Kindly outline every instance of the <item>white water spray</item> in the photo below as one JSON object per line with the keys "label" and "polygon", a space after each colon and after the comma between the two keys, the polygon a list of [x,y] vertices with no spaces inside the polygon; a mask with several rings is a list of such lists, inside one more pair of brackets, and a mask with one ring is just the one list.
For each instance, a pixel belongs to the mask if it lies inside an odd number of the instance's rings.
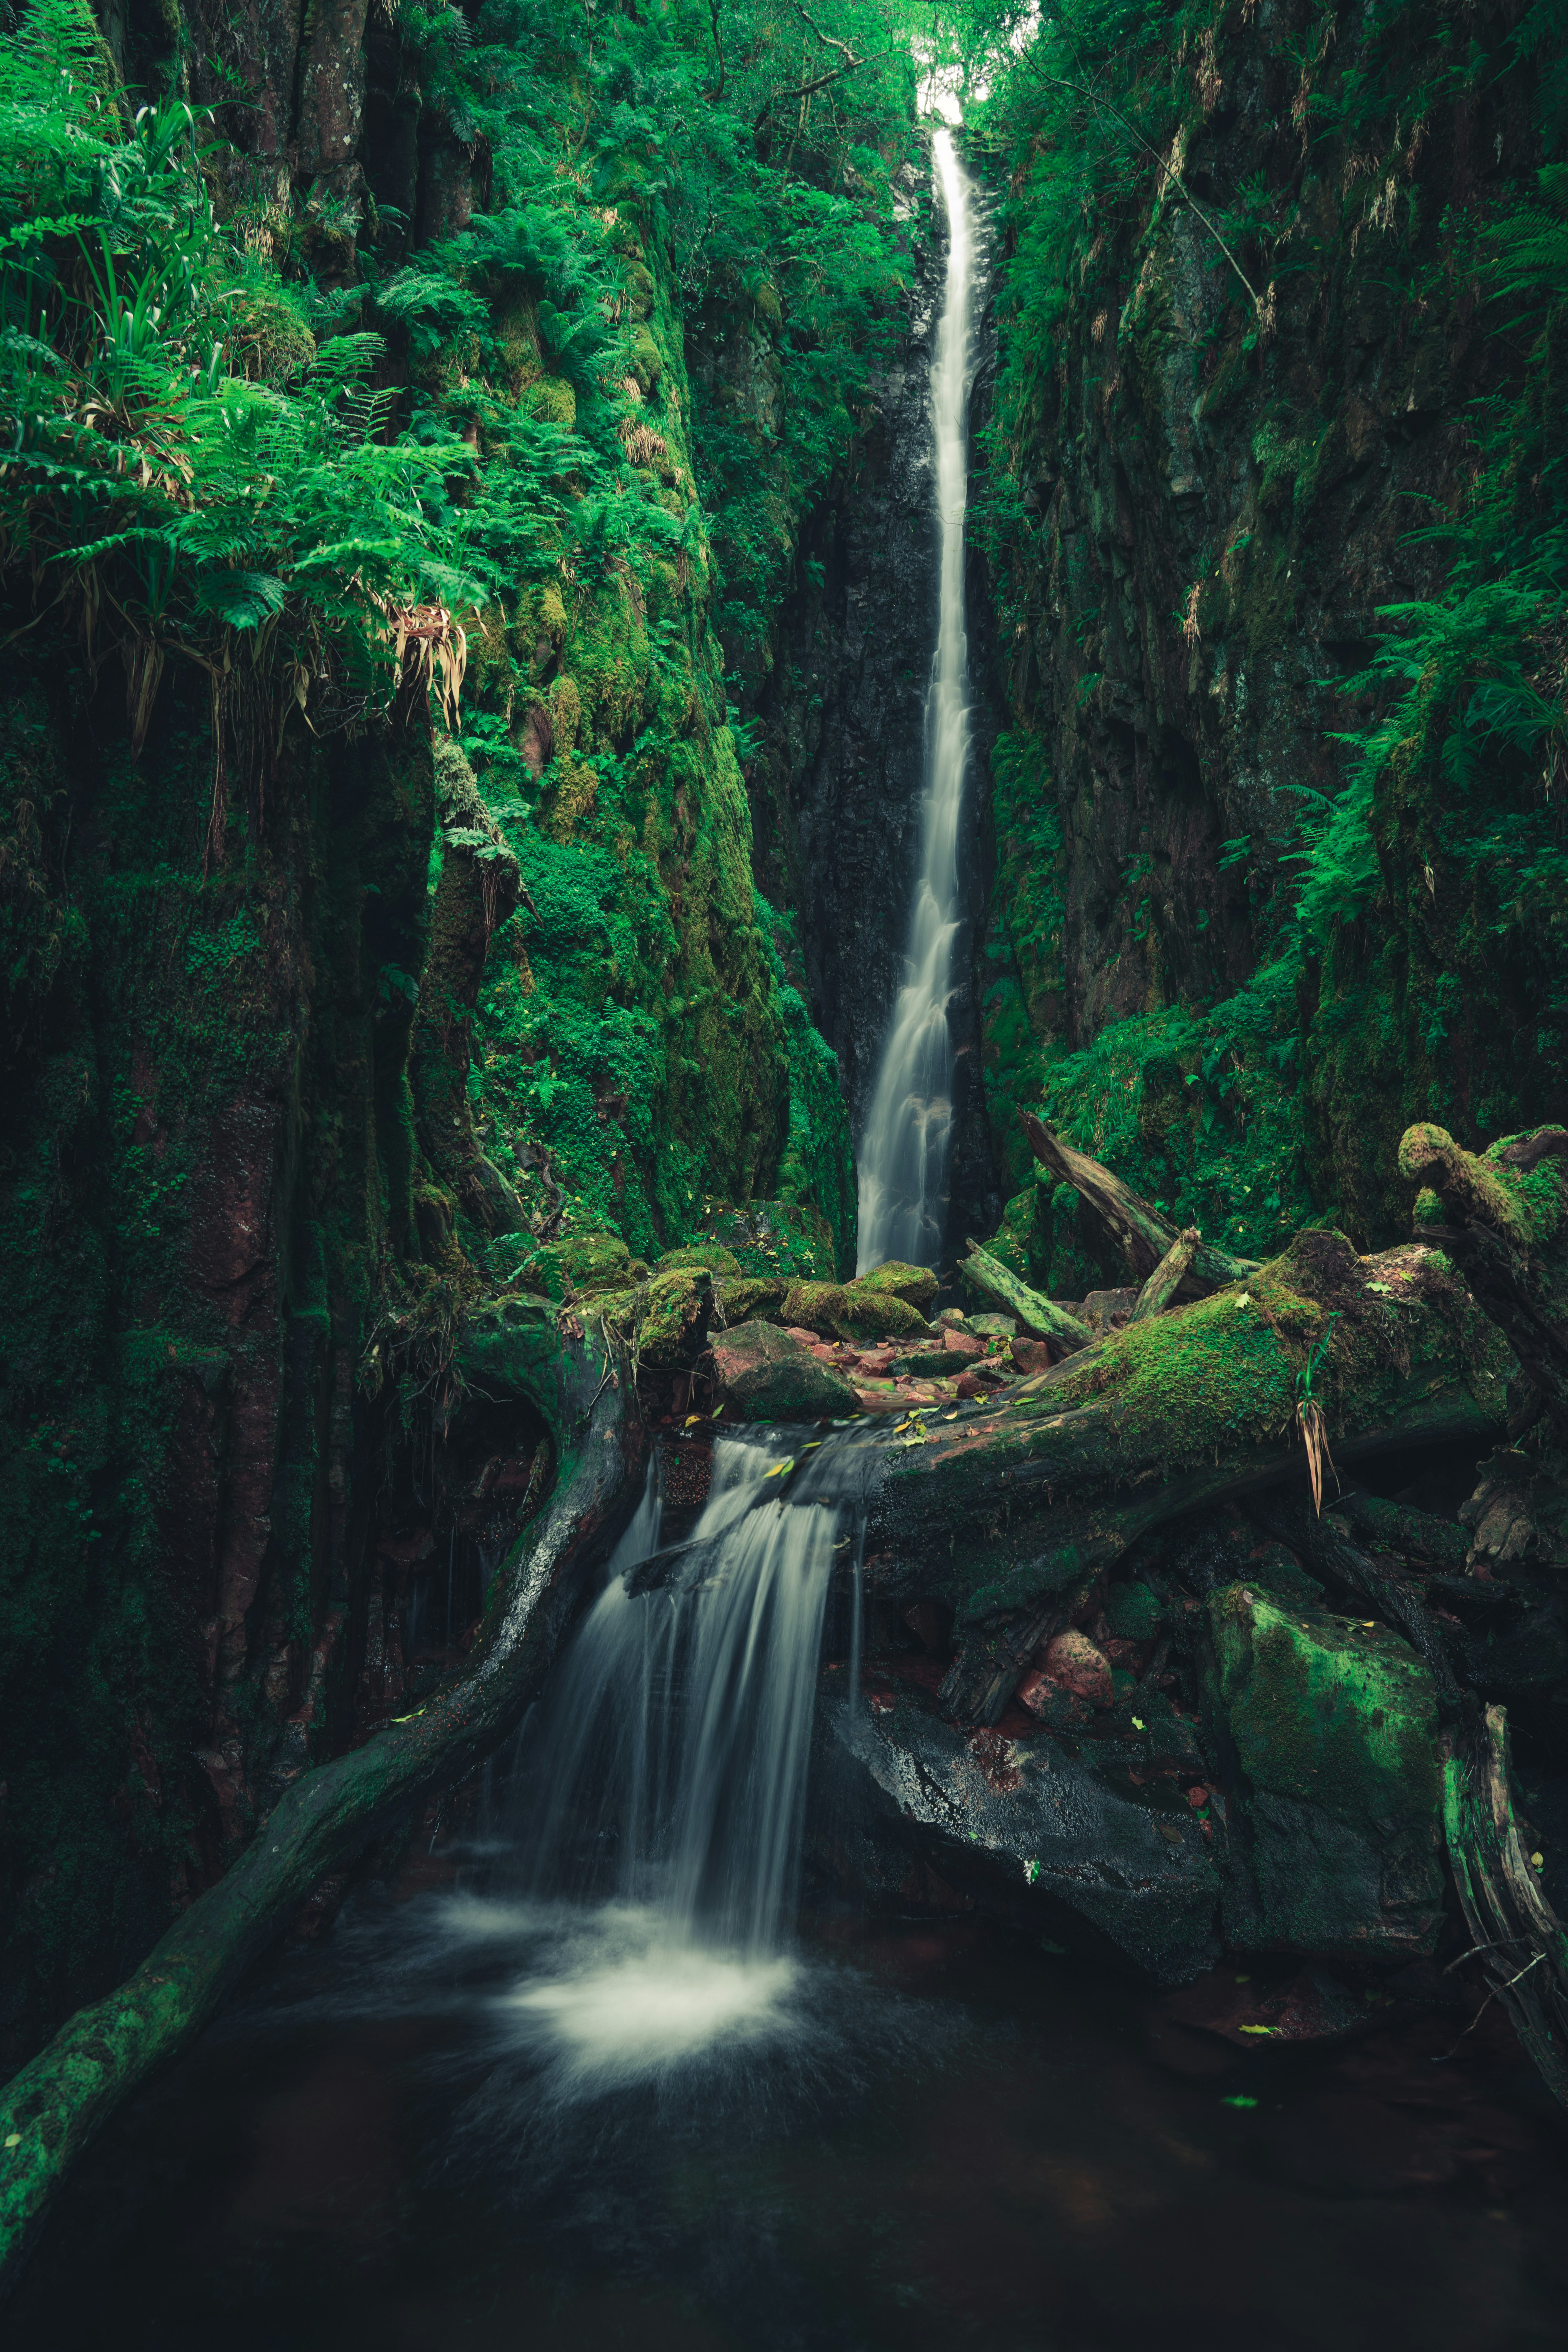
{"label": "white water spray", "polygon": [[968,766],[970,724],[963,566],[968,464],[966,421],[972,352],[973,233],[970,192],[946,129],[933,138],[933,159],[950,235],[944,299],[931,379],[940,541],[939,632],[926,711],[925,786],[921,815],[921,862],[908,954],[908,978],[898,997],[858,1155],[858,1265],[862,1272],[892,1258],[921,1265],[934,1262],[944,1236],[954,1056],[949,1024],[952,943],[958,926],[957,835]]}

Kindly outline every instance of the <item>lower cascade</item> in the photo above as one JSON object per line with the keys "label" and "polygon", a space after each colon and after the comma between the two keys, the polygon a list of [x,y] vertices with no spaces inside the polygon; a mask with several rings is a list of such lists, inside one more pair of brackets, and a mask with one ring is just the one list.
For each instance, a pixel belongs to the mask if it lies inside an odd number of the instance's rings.
{"label": "lower cascade", "polygon": [[744,2040],[774,2025],[795,1977],[790,1948],[823,1619],[835,1568],[854,1556],[854,1482],[866,1444],[858,1435],[816,1440],[802,1430],[792,1442],[722,1437],[714,1444],[710,1496],[688,1539],[662,1548],[660,1503],[652,1486],[526,1737],[502,1824],[516,1844],[530,1900],[567,1906],[565,1942],[507,1999],[520,2024],[555,2050],[584,2082],[647,2074],[711,2043]]}

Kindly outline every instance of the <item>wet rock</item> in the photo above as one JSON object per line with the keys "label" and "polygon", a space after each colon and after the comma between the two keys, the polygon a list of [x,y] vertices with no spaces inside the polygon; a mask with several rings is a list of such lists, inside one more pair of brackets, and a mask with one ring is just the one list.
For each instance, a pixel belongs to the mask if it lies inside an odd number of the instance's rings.
{"label": "wet rock", "polygon": [[704,1268],[673,1271],[656,1276],[640,1297],[636,1329],[636,1345],[640,1360],[659,1369],[679,1367],[692,1363],[704,1346],[712,1303],[712,1276]]}
{"label": "wet rock", "polygon": [[816,1359],[803,1341],[768,1323],[752,1322],[713,1335],[711,1350],[715,1375],[731,1405],[742,1419],[792,1421],[843,1416],[859,1409],[855,1391],[845,1377]]}
{"label": "wet rock", "polygon": [[1300,1606],[1284,1607],[1254,1585],[1238,1584],[1213,1592],[1206,1607],[1214,1661],[1208,1677],[1208,1717],[1224,1763],[1227,1801],[1225,1914],[1227,1940],[1238,1947],[1387,1959],[1417,1958],[1434,1949],[1442,1921],[1441,1771],[1436,1750],[1436,1697],[1431,1677],[1411,1647],[1390,1632]]}
{"label": "wet rock", "polygon": [[724,1322],[734,1325],[755,1319],[766,1319],[781,1310],[790,1285],[784,1280],[742,1276],[738,1278],[722,1280],[718,1288],[719,1305]]}
{"label": "wet rock", "polygon": [[1031,1668],[1024,1676],[1016,1694],[1017,1701],[1033,1716],[1055,1732],[1070,1733],[1083,1729],[1093,1721],[1093,1709],[1089,1703],[1049,1679],[1039,1668]]}
{"label": "wet rock", "polygon": [[1052,1637],[1039,1664],[1046,1677],[1060,1689],[1097,1707],[1111,1705],[1114,1695],[1111,1667],[1102,1653],[1084,1632],[1070,1628]]}
{"label": "wet rock", "polygon": [[1099,1334],[1120,1327],[1130,1318],[1139,1295],[1138,1287],[1134,1286],[1089,1291],[1078,1311],[1081,1319]]}
{"label": "wet rock", "polygon": [[969,1317],[965,1328],[972,1335],[988,1339],[993,1338],[1010,1340],[1017,1335],[1018,1326],[1015,1318],[998,1313],[984,1313]]}
{"label": "wet rock", "polygon": [[829,1694],[818,1712],[812,1798],[814,1853],[827,1867],[860,1856],[853,1884],[875,1893],[917,1885],[922,1872],[973,1899],[978,1908],[1033,1933],[1124,1964],[1157,1983],[1174,1986],[1204,1973],[1217,1956],[1218,1880],[1198,1822],[1162,1790],[1110,1788],[1088,1755],[1074,1757],[1051,1734],[1009,1738],[997,1731],[964,1732],[941,1716],[932,1698],[910,1683],[890,1684],[853,1710],[825,1675]]}
{"label": "wet rock", "polygon": [[1047,1342],[1020,1336],[1013,1339],[1010,1349],[1011,1360],[1020,1373],[1028,1376],[1049,1370],[1053,1360],[1052,1349]]}
{"label": "wet rock", "polygon": [[891,1291],[879,1291],[865,1285],[806,1282],[792,1285],[782,1309],[787,1325],[808,1328],[813,1333],[848,1339],[930,1339],[930,1327],[917,1309]]}
{"label": "wet rock", "polygon": [[739,1261],[732,1251],[721,1244],[710,1242],[684,1246],[666,1253],[655,1261],[655,1272],[704,1268],[717,1277],[739,1278],[742,1271]]}
{"label": "wet rock", "polygon": [[936,1275],[929,1267],[910,1265],[898,1261],[890,1261],[856,1277],[856,1287],[898,1296],[924,1317],[934,1301],[939,1287]]}
{"label": "wet rock", "polygon": [[646,1265],[633,1258],[620,1235],[603,1232],[569,1236],[534,1250],[523,1261],[519,1272],[525,1287],[559,1302],[575,1296],[626,1289],[647,1276]]}
{"label": "wet rock", "polygon": [[949,1326],[943,1328],[942,1344],[944,1350],[952,1359],[965,1360],[984,1358],[988,1352],[988,1343],[985,1338],[970,1328]]}

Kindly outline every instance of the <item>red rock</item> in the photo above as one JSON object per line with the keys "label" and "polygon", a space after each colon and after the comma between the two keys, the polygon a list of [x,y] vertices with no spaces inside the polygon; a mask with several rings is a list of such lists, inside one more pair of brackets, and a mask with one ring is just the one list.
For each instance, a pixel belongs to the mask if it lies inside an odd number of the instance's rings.
{"label": "red rock", "polygon": [[963,1358],[984,1357],[987,1351],[987,1343],[983,1337],[964,1332],[946,1326],[942,1332],[942,1346],[945,1352]]}
{"label": "red rock", "polygon": [[1048,1369],[1052,1361],[1050,1346],[1044,1340],[1016,1335],[1010,1343],[1012,1360],[1021,1372],[1031,1376]]}
{"label": "red rock", "polygon": [[1042,1663],[1044,1675],[1059,1687],[1097,1706],[1109,1706],[1113,1701],[1113,1688],[1110,1667],[1101,1651],[1084,1633],[1073,1629],[1057,1634],[1047,1644]]}

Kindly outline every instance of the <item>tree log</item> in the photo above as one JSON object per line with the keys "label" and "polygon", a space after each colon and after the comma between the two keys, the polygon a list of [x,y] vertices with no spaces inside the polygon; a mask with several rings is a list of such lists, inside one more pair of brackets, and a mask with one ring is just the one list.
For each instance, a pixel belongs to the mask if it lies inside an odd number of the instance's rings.
{"label": "tree log", "polygon": [[[1061,1181],[1073,1186],[1122,1250],[1136,1281],[1145,1282],[1177,1242],[1177,1231],[1167,1219],[1099,1163],[1067,1144],[1038,1118],[1025,1110],[1019,1114],[1021,1125],[1037,1160]],[[1200,1240],[1180,1286],[1180,1296],[1194,1298],[1247,1276],[1259,1262],[1237,1257]]]}
{"label": "tree log", "polygon": [[[961,1637],[973,1628],[996,1632],[1110,1566],[1134,1539],[1163,1519],[1304,1473],[1294,1412],[1309,1354],[1329,1339],[1313,1380],[1337,1462],[1346,1465],[1399,1444],[1488,1441],[1502,1427],[1512,1357],[1440,1253],[1413,1245],[1363,1260],[1341,1234],[1311,1231],[1250,1278],[1247,1292],[1218,1294],[1111,1334],[967,1421],[935,1424],[923,1445],[888,1445],[868,1470],[865,1574],[871,1590],[947,1601]],[[988,1706],[997,1713],[1007,1694],[989,1686]]]}
{"label": "tree log", "polygon": [[1507,1336],[1528,1381],[1552,1421],[1559,1443],[1568,1442],[1568,1129],[1552,1126],[1495,1143],[1479,1156],[1466,1151],[1441,1128],[1422,1123],[1406,1130],[1398,1153],[1401,1173],[1426,1188],[1416,1204],[1416,1228],[1422,1238],[1444,1248],[1464,1273],[1474,1296]]}
{"label": "tree log", "polygon": [[1029,1335],[1049,1340],[1068,1353],[1088,1347],[1095,1337],[1091,1328],[1056,1303],[1033,1290],[971,1239],[966,1244],[968,1255],[958,1268],[962,1277],[1007,1312],[1014,1313]]}
{"label": "tree log", "polygon": [[1135,1324],[1164,1312],[1173,1302],[1192,1263],[1202,1236],[1194,1226],[1182,1232],[1143,1285],[1129,1319]]}
{"label": "tree log", "polygon": [[494,1329],[480,1345],[490,1386],[503,1363],[511,1385],[544,1414],[559,1465],[553,1495],[494,1581],[479,1643],[464,1668],[417,1712],[298,1780],[230,1871],[184,1914],[125,1984],[81,2011],[0,2093],[0,2294],[8,2287],[74,2161],[121,2104],[159,2066],[186,2046],[321,1878],[342,1868],[400,1816],[464,1775],[504,1738],[534,1693],[596,1565],[602,1562],[635,1506],[647,1450],[626,1355],[602,1333],[542,1320],[530,1328]]}

